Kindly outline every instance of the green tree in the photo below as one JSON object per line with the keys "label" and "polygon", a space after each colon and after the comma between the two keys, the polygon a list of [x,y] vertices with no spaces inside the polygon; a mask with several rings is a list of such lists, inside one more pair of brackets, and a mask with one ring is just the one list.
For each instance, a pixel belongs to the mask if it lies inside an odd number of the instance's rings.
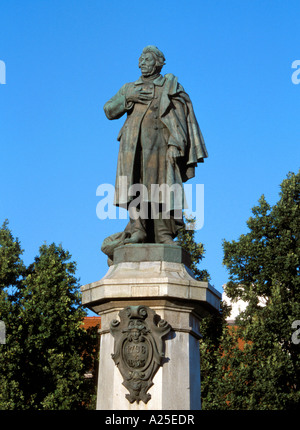
{"label": "green tree", "polygon": [[22,402],[22,393],[19,383],[23,374],[20,370],[22,363],[22,348],[20,343],[19,310],[19,301],[22,289],[22,279],[26,272],[26,269],[21,257],[23,251],[18,240],[14,238],[8,227],[7,219],[3,224],[0,230],[0,319],[5,326],[5,344],[0,345],[0,409],[11,409]]}
{"label": "green tree", "polygon": [[203,259],[205,254],[204,246],[201,242],[197,243],[195,239],[195,228],[196,219],[193,217],[184,216],[184,220],[185,222],[184,227],[179,230],[178,235],[176,240],[181,247],[187,251],[191,258],[191,269],[196,279],[200,281],[210,281],[210,276],[207,270],[204,269],[200,270],[198,266]]}
{"label": "green tree", "polygon": [[[293,334],[300,318],[299,262],[300,258],[299,240],[300,218],[300,173],[290,173],[282,183],[279,202],[271,207],[263,196],[259,200],[258,205],[252,209],[253,216],[247,221],[248,233],[241,235],[238,241],[224,241],[224,263],[229,271],[229,281],[225,290],[226,294],[233,301],[241,299],[248,303],[246,310],[240,314],[235,326],[229,326],[225,320],[231,308],[221,301],[221,312],[204,318],[201,322],[201,332],[203,336],[200,342],[202,388],[202,409],[236,409],[240,410],[271,409],[297,409],[300,400],[299,379],[299,352],[300,344]],[[196,245],[191,244],[192,249],[197,249]]]}
{"label": "green tree", "polygon": [[92,368],[96,357],[97,335],[95,329],[88,332],[83,328],[82,321],[86,313],[81,304],[78,280],[75,278],[76,264],[70,260],[70,254],[61,247],[54,244],[41,246],[39,254],[27,269],[20,259],[21,250],[18,241],[14,240],[6,222],[0,231],[0,268],[2,287],[0,301],[1,319],[5,321],[7,328],[7,343],[0,346],[1,351],[0,358],[1,369],[0,384],[0,409],[74,409],[92,407],[95,394],[95,381],[85,381],[84,374]]}
{"label": "green tree", "polygon": [[293,409],[298,407],[300,398],[300,369],[299,352],[300,344],[294,342],[292,338],[293,331],[292,324],[300,318],[300,280],[299,276],[300,250],[299,232],[300,228],[300,171],[298,174],[290,173],[282,183],[279,201],[271,208],[263,195],[259,200],[258,205],[252,209],[253,216],[247,222],[249,232],[240,236],[238,241],[224,241],[224,264],[228,267],[230,280],[226,288],[226,294],[233,300],[241,299],[248,303],[246,310],[241,313],[237,321],[238,328],[232,340],[236,344],[238,337],[245,342],[244,350],[235,349],[235,353],[228,345],[224,344],[222,356],[216,377],[220,378],[223,366],[224,373],[216,391],[218,405],[226,406],[232,409]]}

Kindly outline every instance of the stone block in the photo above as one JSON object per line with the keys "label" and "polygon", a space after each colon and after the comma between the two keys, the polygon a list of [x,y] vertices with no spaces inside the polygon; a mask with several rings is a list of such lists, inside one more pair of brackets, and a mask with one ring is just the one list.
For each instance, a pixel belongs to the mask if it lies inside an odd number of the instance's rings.
{"label": "stone block", "polygon": [[189,254],[181,247],[177,245],[169,244],[133,244],[129,245],[124,245],[119,247],[114,250],[114,264],[117,264],[127,262],[143,262],[162,261],[178,263],[182,263],[189,267],[190,267],[191,262]]}

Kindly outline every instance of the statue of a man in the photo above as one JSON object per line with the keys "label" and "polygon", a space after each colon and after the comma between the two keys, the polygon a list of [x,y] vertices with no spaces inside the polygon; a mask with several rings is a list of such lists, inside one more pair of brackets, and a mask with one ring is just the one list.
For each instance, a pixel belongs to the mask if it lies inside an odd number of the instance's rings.
{"label": "statue of a man", "polygon": [[[130,220],[121,239],[126,243],[172,243],[177,234],[178,228],[182,226],[182,212],[183,206],[178,207],[179,198],[175,204],[174,196],[169,200],[168,215],[166,217],[164,193],[153,193],[153,185],[170,187],[176,185],[182,190],[182,183],[194,176],[194,169],[198,162],[202,162],[208,156],[203,138],[195,116],[190,98],[173,74],[162,76],[160,71],[165,63],[165,58],[162,52],[156,47],[151,45],[144,48],[139,60],[139,65],[142,75],[137,81],[125,84],[104,106],[104,111],[108,119],[113,120],[127,114],[127,118],[117,138],[120,143],[115,189],[115,205],[129,208],[135,197],[130,190],[135,183],[145,186],[146,196],[138,206],[139,216],[132,217],[129,212]],[[148,210],[150,206],[156,209],[156,216],[152,217]]]}

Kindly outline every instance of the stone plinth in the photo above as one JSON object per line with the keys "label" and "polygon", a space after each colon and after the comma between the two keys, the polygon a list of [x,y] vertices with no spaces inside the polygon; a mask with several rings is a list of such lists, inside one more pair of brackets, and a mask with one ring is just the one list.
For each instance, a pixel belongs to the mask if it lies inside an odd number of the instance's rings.
{"label": "stone plinth", "polygon": [[[81,287],[83,304],[101,316],[99,373],[97,403],[97,409],[106,410],[195,410],[200,409],[200,368],[199,341],[201,335],[199,331],[199,320],[206,314],[218,311],[221,298],[221,294],[206,282],[200,282],[195,280],[189,268],[189,256],[177,245],[141,244],[121,246],[115,250],[114,263],[101,280]],[[153,385],[148,391],[152,398],[146,403],[141,402],[129,403],[125,396],[129,391],[122,385],[123,379],[111,356],[114,351],[114,339],[110,332],[111,321],[119,319],[119,312],[126,307],[140,305],[146,306],[154,310],[159,317],[169,323],[172,329],[164,340],[164,359],[153,379]]]}

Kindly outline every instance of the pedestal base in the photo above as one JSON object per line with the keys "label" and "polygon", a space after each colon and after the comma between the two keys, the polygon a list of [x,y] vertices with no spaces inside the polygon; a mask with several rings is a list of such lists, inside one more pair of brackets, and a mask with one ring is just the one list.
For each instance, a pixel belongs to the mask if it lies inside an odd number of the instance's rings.
{"label": "pedestal base", "polygon": [[[146,245],[128,245],[118,248],[113,260],[118,262],[110,267],[106,275],[99,281],[82,287],[82,302],[101,316],[99,371],[97,401],[97,410],[201,410],[200,371],[199,334],[199,320],[205,315],[219,310],[221,294],[207,283],[196,281],[186,265],[189,261],[182,249],[176,245],[151,245],[151,249]],[[119,313],[126,306],[146,306],[171,325],[171,330],[164,340],[164,359],[153,379],[153,384],[147,392],[152,396],[146,404],[142,401],[130,403],[126,397],[128,391],[123,384],[123,378],[112,357],[114,352],[115,340],[111,333],[111,322],[120,319]],[[147,261],[140,261],[147,255]],[[161,257],[168,261],[157,260]]]}

